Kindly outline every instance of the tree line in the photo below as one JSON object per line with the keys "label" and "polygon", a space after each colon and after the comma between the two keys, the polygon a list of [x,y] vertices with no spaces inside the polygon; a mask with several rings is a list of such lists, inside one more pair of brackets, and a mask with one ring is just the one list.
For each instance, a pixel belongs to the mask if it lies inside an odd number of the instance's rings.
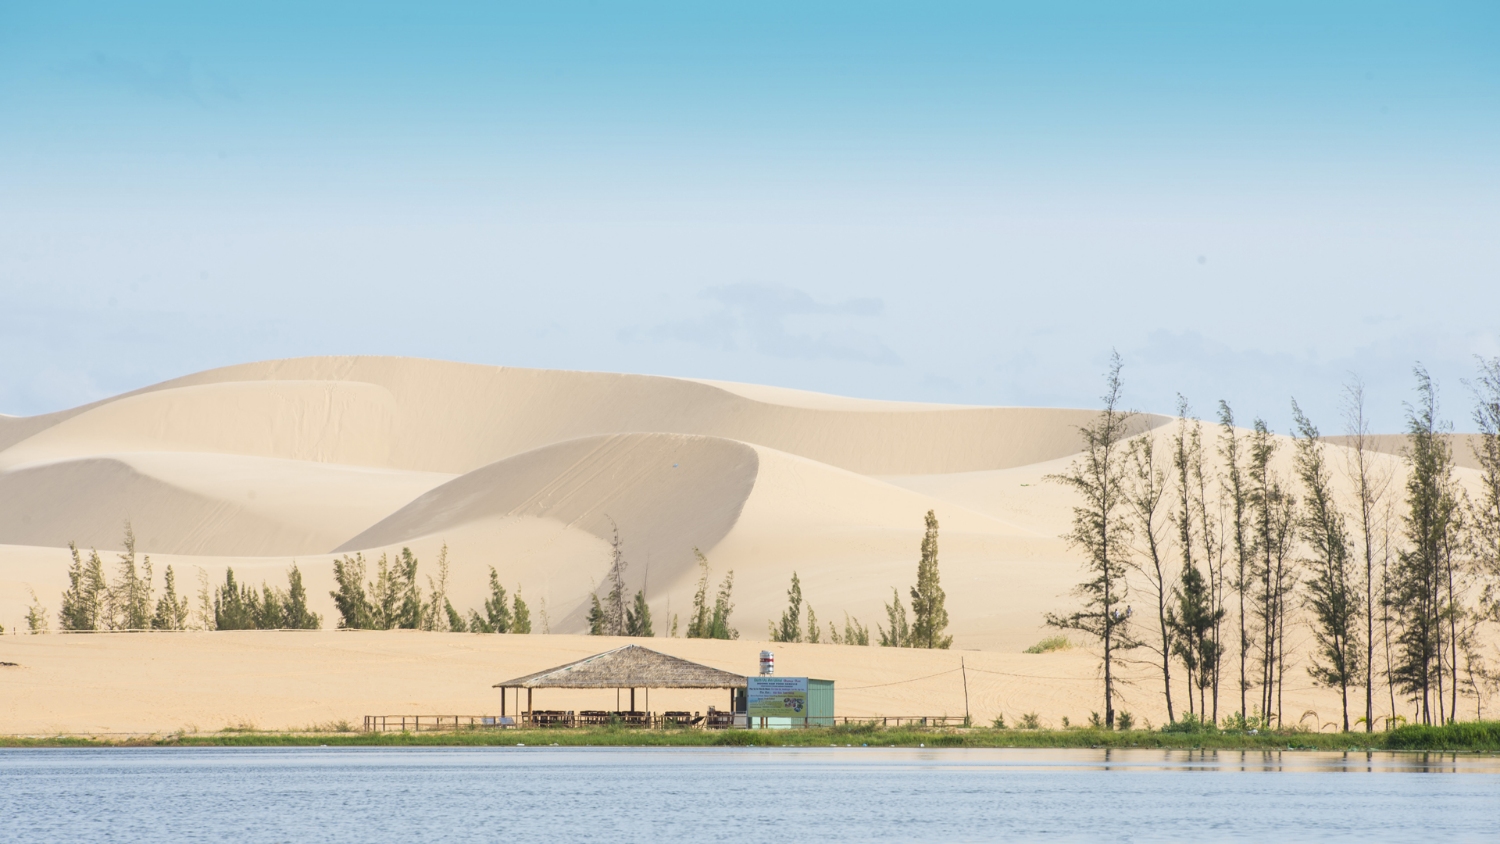
{"label": "tree line", "polygon": [[[1222,693],[1238,693],[1238,709],[1224,719],[1238,726],[1281,725],[1288,667],[1299,655],[1288,653],[1289,631],[1302,624],[1310,635],[1305,671],[1315,685],[1340,691],[1343,729],[1351,729],[1351,707],[1368,732],[1375,727],[1377,678],[1389,693],[1389,717],[1396,718],[1398,693],[1424,725],[1458,719],[1461,696],[1472,698],[1477,718],[1485,691],[1500,681],[1484,662],[1478,632],[1482,622],[1500,622],[1500,359],[1479,360],[1479,375],[1470,383],[1478,432],[1469,445],[1479,466],[1480,493],[1472,497],[1456,478],[1451,425],[1441,417],[1437,386],[1422,366],[1415,367],[1415,397],[1407,406],[1401,489],[1388,461],[1377,460],[1361,383],[1354,381],[1344,391],[1344,440],[1334,449],[1294,399],[1289,461],[1277,459],[1285,445],[1261,418],[1242,430],[1228,402],[1219,401],[1215,430],[1208,431],[1183,399],[1163,455],[1152,432],[1140,433],[1122,404],[1121,359],[1112,356],[1101,412],[1079,431],[1085,448],[1066,470],[1048,479],[1073,489],[1080,496],[1066,540],[1083,554],[1087,576],[1074,590],[1080,602],[1072,611],[1047,615],[1048,625],[1084,633],[1101,647],[1105,724],[1113,728],[1118,666],[1143,649],[1158,669],[1169,720],[1178,720],[1173,673],[1179,671],[1187,689],[1185,717],[1219,723]],[[1146,600],[1155,612],[1148,625],[1133,620],[1132,597]]]}
{"label": "tree line", "polygon": [[418,579],[419,559],[405,546],[392,560],[383,553],[376,562],[373,580],[366,581],[368,564],[362,554],[346,555],[334,561],[334,575],[337,588],[330,592],[339,615],[338,627],[342,629],[411,629],[440,632],[505,633],[528,634],[532,632],[531,612],[518,587],[510,597],[493,567],[489,567],[489,594],[483,603],[483,612],[472,608],[466,617],[454,607],[447,593],[449,569],[447,547],[444,543],[436,561],[437,577],[427,576],[428,589],[425,594]]}

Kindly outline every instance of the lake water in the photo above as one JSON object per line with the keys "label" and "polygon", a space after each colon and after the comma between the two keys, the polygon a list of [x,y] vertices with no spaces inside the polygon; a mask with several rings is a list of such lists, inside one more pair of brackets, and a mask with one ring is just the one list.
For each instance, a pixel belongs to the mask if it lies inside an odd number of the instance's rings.
{"label": "lake water", "polygon": [[1500,841],[1500,758],[1492,756],[1228,752],[841,748],[604,749],[507,747],[436,749],[218,749],[0,750],[0,841],[182,841],[288,842],[681,840],[928,841],[1010,840],[1213,841],[1383,840]]}

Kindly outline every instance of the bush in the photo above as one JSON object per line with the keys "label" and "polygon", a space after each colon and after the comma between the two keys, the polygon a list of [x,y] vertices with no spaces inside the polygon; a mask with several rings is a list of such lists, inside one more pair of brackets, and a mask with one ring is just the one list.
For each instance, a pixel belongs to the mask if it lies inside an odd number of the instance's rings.
{"label": "bush", "polygon": [[765,731],[733,729],[722,732],[712,743],[719,746],[771,746],[780,745]]}
{"label": "bush", "polygon": [[1033,730],[1040,729],[1040,721],[1037,713],[1027,713],[1021,716],[1020,729]]}
{"label": "bush", "polygon": [[1133,729],[1135,725],[1134,719],[1132,714],[1122,710],[1118,715],[1116,721],[1118,730],[1123,731],[1128,731]]}
{"label": "bush", "polygon": [[1477,721],[1452,723],[1440,726],[1412,725],[1399,727],[1387,734],[1385,745],[1387,749],[1462,750],[1500,750],[1500,721]]}
{"label": "bush", "polygon": [[992,722],[992,728],[1002,730],[1007,728],[1003,714],[995,716]]}
{"label": "bush", "polygon": [[1160,729],[1164,733],[1185,733],[1192,734],[1199,733],[1216,732],[1217,728],[1212,722],[1201,719],[1194,713],[1185,713],[1177,721],[1165,725]]}
{"label": "bush", "polygon": [[1029,648],[1025,649],[1024,653],[1031,654],[1039,654],[1072,649],[1072,644],[1066,636],[1058,635],[1043,639]]}

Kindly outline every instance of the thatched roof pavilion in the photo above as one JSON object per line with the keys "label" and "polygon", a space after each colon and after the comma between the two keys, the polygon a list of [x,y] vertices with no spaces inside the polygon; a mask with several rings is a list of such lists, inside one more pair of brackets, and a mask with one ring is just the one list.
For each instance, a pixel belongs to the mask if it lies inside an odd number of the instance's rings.
{"label": "thatched roof pavilion", "polygon": [[531,691],[537,689],[631,689],[631,709],[634,710],[634,689],[741,689],[747,686],[747,677],[665,654],[637,645],[631,644],[550,669],[497,683],[493,686],[502,690],[502,715],[505,709],[505,689],[528,690],[527,708],[529,712]]}

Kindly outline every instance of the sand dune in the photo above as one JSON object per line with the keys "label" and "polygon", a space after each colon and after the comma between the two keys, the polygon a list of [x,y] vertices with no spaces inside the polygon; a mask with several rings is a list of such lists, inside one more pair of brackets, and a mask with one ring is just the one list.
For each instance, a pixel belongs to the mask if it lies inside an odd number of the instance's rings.
{"label": "sand dune", "polygon": [[[603,583],[616,526],[624,545],[627,588],[645,592],[659,637],[688,612],[701,573],[693,548],[707,555],[712,589],[732,570],[738,643],[670,643],[686,655],[746,657],[784,607],[793,571],[823,630],[852,615],[875,631],[894,589],[903,594],[913,580],[926,511],[939,514],[941,568],[956,649],[982,649],[1004,664],[1046,634],[1044,613],[1070,607],[1081,564],[1061,538],[1076,500],[1046,476],[1064,469],[1080,446],[1075,427],[1092,417],[1084,410],[969,407],[861,400],[764,386],[644,376],[487,367],[408,359],[342,357],[252,363],[195,374],[80,408],[32,418],[0,417],[0,624],[17,629],[34,592],[54,617],[67,579],[68,541],[111,555],[128,519],[158,574],[172,565],[183,593],[220,581],[231,566],[241,582],[279,584],[294,562],[304,574],[313,608],[334,626],[332,563],[340,554],[362,553],[370,562],[408,546],[420,559],[423,585],[444,546],[450,563],[449,595],[460,611],[483,606],[491,571],[530,602],[537,632],[585,633],[589,596]],[[176,729],[194,706],[210,720],[240,717],[225,695],[247,695],[243,717],[276,727],[316,718],[355,717],[370,708],[481,707],[485,686],[432,673],[448,663],[421,655],[465,654],[449,667],[470,670],[492,655],[521,674],[608,644],[595,639],[421,636],[369,638],[332,634],[299,636],[54,637],[26,643],[26,653],[64,667],[28,686],[24,704],[11,703],[0,729]],[[52,685],[114,659],[145,659],[159,645],[198,692],[175,704],[97,724],[71,704],[42,703]],[[1002,709],[1067,709],[1082,718],[1091,706],[1094,658],[1077,651],[1051,660],[1057,680],[1010,687]],[[809,671],[868,684],[949,657],[808,645]],[[193,660],[271,660],[246,655],[264,647],[294,669],[281,697],[252,694]],[[311,703],[304,685],[363,648],[362,641],[403,665],[383,691],[372,692],[351,675]],[[947,698],[900,686],[849,711],[954,710]],[[1154,712],[1148,672],[1127,695],[1138,712]],[[1141,416],[1136,425],[1163,445],[1174,429],[1161,417]],[[1397,442],[1381,440],[1377,464],[1401,479]],[[139,692],[124,678],[99,692],[132,697]],[[1276,463],[1288,474],[1292,449],[1283,447]],[[276,671],[269,662],[252,675],[270,679]]]}

